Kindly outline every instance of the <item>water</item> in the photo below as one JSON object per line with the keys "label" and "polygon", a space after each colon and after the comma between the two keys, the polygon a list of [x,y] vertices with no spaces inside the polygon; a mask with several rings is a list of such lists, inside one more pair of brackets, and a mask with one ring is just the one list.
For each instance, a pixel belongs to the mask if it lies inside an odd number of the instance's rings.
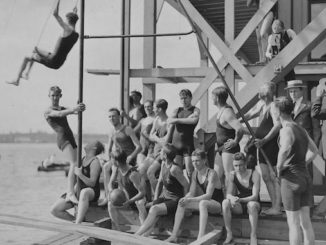
{"label": "water", "polygon": [[[41,161],[53,153],[55,153],[58,159],[63,159],[63,155],[57,148],[55,144],[0,144],[0,213],[13,214],[53,221],[54,219],[49,212],[51,206],[56,200],[66,189],[66,179],[63,171],[53,172],[37,172],[37,166],[39,166]],[[41,230],[0,224],[0,245],[26,245],[35,243],[45,239],[57,233]]]}

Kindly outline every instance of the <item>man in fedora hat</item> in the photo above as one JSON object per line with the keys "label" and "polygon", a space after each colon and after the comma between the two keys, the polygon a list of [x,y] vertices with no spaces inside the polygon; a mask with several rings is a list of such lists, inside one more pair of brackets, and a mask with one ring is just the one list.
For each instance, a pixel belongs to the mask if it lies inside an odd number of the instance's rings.
{"label": "man in fedora hat", "polygon": [[306,86],[302,80],[291,80],[287,82],[287,86],[285,89],[288,93],[290,98],[291,98],[295,105],[293,111],[293,120],[307,131],[309,135],[314,141],[317,146],[319,145],[320,133],[320,128],[319,121],[311,117],[311,102],[305,99],[303,95],[304,95],[304,89]]}

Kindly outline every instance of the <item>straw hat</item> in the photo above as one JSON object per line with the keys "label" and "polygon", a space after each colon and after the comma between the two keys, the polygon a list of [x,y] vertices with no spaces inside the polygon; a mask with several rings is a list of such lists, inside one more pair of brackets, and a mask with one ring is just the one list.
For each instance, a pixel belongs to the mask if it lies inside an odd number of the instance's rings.
{"label": "straw hat", "polygon": [[303,83],[303,81],[301,80],[291,80],[287,82],[287,87],[285,88],[286,90],[292,88],[302,88],[307,86]]}

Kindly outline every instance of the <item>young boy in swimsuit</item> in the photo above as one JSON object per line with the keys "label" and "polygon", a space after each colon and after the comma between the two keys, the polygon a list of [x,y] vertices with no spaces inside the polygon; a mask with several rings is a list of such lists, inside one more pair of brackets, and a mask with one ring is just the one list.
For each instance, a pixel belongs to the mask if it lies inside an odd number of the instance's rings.
{"label": "young boy in swimsuit", "polygon": [[56,7],[53,12],[55,18],[63,30],[62,36],[58,38],[54,51],[50,52],[41,50],[36,46],[31,57],[25,57],[22,64],[16,79],[6,83],[18,86],[21,78],[28,80],[30,71],[32,67],[34,62],[42,64],[49,68],[54,69],[58,69],[62,66],[65,61],[68,54],[78,39],[79,35],[75,30],[75,26],[78,19],[78,15],[74,12],[70,12],[66,14],[66,22],[59,16],[59,8],[60,0],[58,0]]}
{"label": "young boy in swimsuit", "polygon": [[231,227],[231,221],[232,217],[231,212],[235,214],[239,214],[248,213],[251,227],[250,240],[250,245],[257,245],[257,237],[256,232],[257,228],[258,216],[260,209],[259,197],[260,185],[260,177],[259,173],[255,170],[251,170],[247,169],[245,157],[243,153],[238,152],[234,156],[233,164],[234,170],[230,174],[229,183],[227,187],[227,195],[225,201],[224,199],[222,205],[224,222],[226,229],[227,233],[225,242],[222,244],[233,244],[233,237]]}
{"label": "young boy in swimsuit", "polygon": [[178,165],[174,163],[174,159],[177,151],[175,147],[170,144],[166,144],[162,149],[160,154],[162,161],[161,170],[157,186],[156,187],[153,204],[145,221],[139,229],[135,234],[144,236],[149,235],[152,230],[160,215],[161,216],[170,214],[174,215],[177,208],[179,198],[181,198],[187,193],[189,185],[185,177],[184,177],[182,169]]}
{"label": "young boy in swimsuit", "polygon": [[[192,162],[195,168],[193,173],[192,178],[190,189],[184,198],[180,199],[178,207],[176,212],[173,230],[171,236],[165,241],[172,242],[176,242],[179,229],[186,210],[198,210],[200,215],[199,222],[199,230],[197,239],[205,235],[205,231],[207,223],[208,213],[217,214],[221,212],[221,204],[224,198],[223,192],[221,188],[222,184],[215,171],[207,166],[207,157],[205,152],[200,150],[195,150],[192,154]],[[199,193],[196,193],[196,189],[200,191]]]}
{"label": "young boy in swimsuit", "polygon": [[83,159],[81,168],[75,167],[74,172],[76,176],[80,179],[80,189],[77,216],[75,217],[66,211],[73,208],[75,204],[70,201],[66,201],[67,192],[52,206],[51,212],[54,216],[59,218],[71,221],[75,221],[76,224],[83,222],[86,213],[90,202],[97,202],[100,194],[100,186],[99,181],[101,170],[101,166],[99,160],[96,156],[104,152],[104,146],[100,141],[96,141],[85,145],[85,151],[86,155]]}
{"label": "young boy in swimsuit", "polygon": [[62,151],[70,163],[70,167],[68,175],[68,183],[66,200],[69,201],[69,200],[75,203],[79,202],[78,201],[74,194],[74,184],[75,180],[74,171],[74,167],[77,166],[77,145],[74,138],[72,131],[69,126],[67,119],[68,115],[76,114],[85,110],[85,105],[82,103],[77,104],[75,107],[69,108],[64,107],[59,105],[60,98],[62,97],[62,90],[57,86],[52,86],[49,91],[49,97],[51,101],[51,106],[45,111],[44,115],[46,120],[52,129],[56,132],[57,136],[57,144],[58,148]]}
{"label": "young boy in swimsuit", "polygon": [[126,208],[130,206],[138,210],[140,222],[142,225],[147,215],[147,212],[145,206],[145,194],[146,196],[145,182],[140,173],[138,172],[137,167],[131,166],[127,161],[127,156],[125,152],[118,149],[118,150],[112,152],[111,157],[113,161],[112,171],[112,175],[110,179],[109,188],[110,193],[113,189],[113,184],[116,180],[118,183],[118,188],[123,190],[126,196],[127,201],[123,203],[122,207],[115,206],[109,199],[108,206],[108,211],[114,225],[117,230],[121,230],[119,220],[117,209],[122,208]]}

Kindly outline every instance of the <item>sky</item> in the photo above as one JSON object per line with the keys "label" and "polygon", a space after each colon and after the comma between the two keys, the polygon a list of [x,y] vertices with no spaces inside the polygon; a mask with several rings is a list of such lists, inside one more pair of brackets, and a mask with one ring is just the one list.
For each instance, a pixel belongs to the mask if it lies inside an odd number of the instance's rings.
{"label": "sky", "polygon": [[[58,70],[51,70],[42,65],[35,63],[28,81],[22,80],[19,87],[6,84],[5,81],[11,80],[16,77],[24,56],[29,55],[37,43],[43,26],[45,22],[47,26],[41,37],[38,47],[51,51],[58,37],[62,31],[51,14],[47,23],[46,21],[53,8],[54,0],[0,0],[0,7],[0,100],[1,108],[0,133],[40,131],[52,132],[43,117],[43,112],[49,105],[48,90],[51,85],[59,85],[63,91],[63,96],[60,103],[65,106],[74,106],[78,98],[78,84],[79,42],[75,45],[63,66]],[[119,107],[119,76],[96,76],[84,73],[84,102],[87,108],[83,117],[83,129],[85,133],[107,133],[108,128],[107,111],[109,107]],[[174,67],[199,67],[199,53],[196,39],[194,34],[187,36],[157,38],[157,64],[165,68]],[[121,0],[102,0],[86,1],[85,34],[89,35],[120,34]],[[85,40],[85,68],[119,69],[120,59],[120,41],[116,39],[93,40]],[[157,26],[157,33],[176,32],[185,32],[190,30],[190,26],[185,18],[175,11],[169,4],[165,3]],[[185,87],[194,91],[196,84],[177,84],[173,85],[159,84],[157,88],[156,98],[165,98],[172,105],[178,104],[178,91]],[[132,0],[131,21],[131,33],[143,33],[143,6],[144,0]],[[131,40],[131,68],[142,68],[143,40],[139,38]],[[61,0],[60,14],[63,15],[74,7],[74,0]],[[131,79],[130,89],[142,90],[141,79]],[[71,128],[76,132],[77,124],[76,116],[71,115],[69,119]],[[169,106],[168,113],[172,111],[175,106]],[[177,92],[171,94],[172,89]]]}

